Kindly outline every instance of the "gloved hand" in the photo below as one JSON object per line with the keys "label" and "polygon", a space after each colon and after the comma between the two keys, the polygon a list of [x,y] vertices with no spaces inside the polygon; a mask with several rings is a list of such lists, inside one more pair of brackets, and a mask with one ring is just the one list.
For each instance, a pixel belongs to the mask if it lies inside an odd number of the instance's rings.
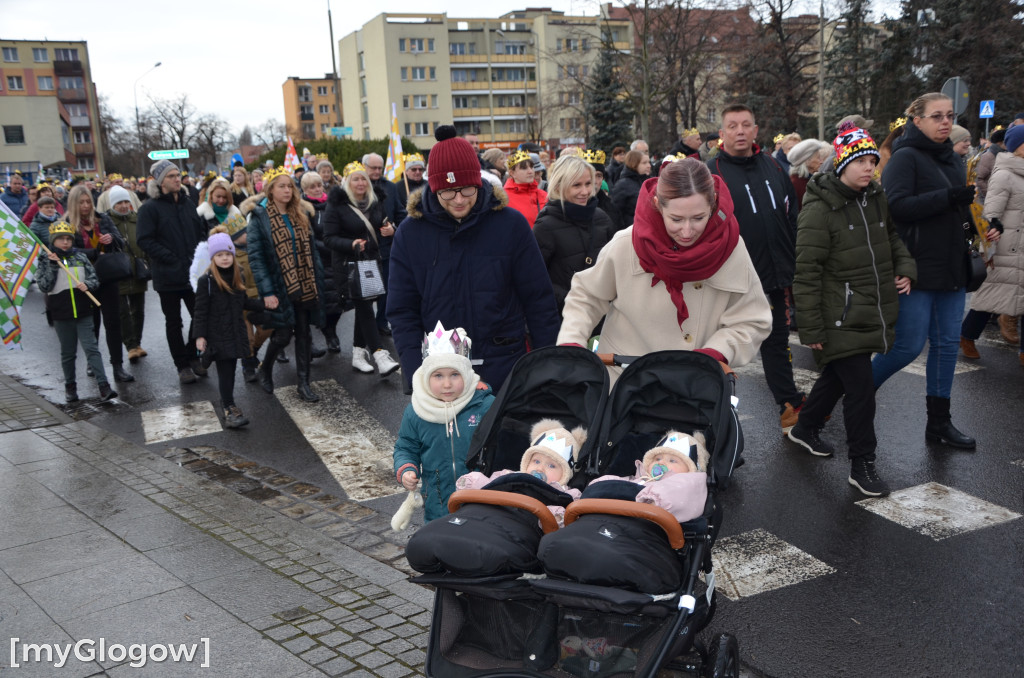
{"label": "gloved hand", "polygon": [[947,189],[950,205],[968,205],[973,202],[975,195],[975,187],[971,185],[969,186],[954,186]]}
{"label": "gloved hand", "polygon": [[1001,234],[1004,232],[1004,226],[998,218],[993,218],[989,220],[989,227],[997,231]]}

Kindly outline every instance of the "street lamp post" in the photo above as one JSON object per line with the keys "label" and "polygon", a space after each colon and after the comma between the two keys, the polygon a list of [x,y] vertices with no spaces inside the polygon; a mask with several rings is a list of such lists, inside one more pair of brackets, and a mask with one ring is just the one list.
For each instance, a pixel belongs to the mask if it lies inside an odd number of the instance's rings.
{"label": "street lamp post", "polygon": [[[137,96],[137,85],[140,80],[161,65],[162,62],[157,62],[152,67],[136,79],[134,83],[133,88],[135,107],[135,113],[137,130],[138,144],[140,151],[145,150],[142,146],[141,127],[140,119]],[[142,163],[142,173],[144,176],[146,172],[145,163],[145,154],[143,154]]]}

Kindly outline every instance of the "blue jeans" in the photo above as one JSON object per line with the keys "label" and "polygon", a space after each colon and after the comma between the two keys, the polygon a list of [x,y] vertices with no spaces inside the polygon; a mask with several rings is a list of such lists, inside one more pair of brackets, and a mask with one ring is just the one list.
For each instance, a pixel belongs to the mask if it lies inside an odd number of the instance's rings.
{"label": "blue jeans", "polygon": [[927,340],[929,344],[926,372],[927,395],[946,399],[950,396],[957,358],[966,294],[963,290],[951,291],[914,290],[908,295],[899,295],[899,314],[895,330],[895,343],[888,354],[876,354],[871,362],[875,389],[879,388],[888,378],[914,360],[919,355]]}

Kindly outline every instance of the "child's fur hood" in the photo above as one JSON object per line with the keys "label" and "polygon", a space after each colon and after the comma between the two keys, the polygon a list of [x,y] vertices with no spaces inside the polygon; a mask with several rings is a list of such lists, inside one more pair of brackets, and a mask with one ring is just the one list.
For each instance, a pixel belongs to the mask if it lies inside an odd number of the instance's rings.
{"label": "child's fur hood", "polygon": [[[417,219],[423,218],[423,212],[421,207],[423,196],[428,189],[413,191],[409,196],[407,203],[407,212],[409,217]],[[508,206],[508,198],[507,194],[503,188],[485,182],[480,190],[482,191],[488,188],[492,189],[495,204],[491,208],[492,211],[500,211]]]}

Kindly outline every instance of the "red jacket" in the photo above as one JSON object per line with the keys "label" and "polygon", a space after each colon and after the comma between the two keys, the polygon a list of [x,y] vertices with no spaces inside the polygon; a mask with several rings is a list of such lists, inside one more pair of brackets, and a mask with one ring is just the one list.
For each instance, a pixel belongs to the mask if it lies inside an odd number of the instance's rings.
{"label": "red jacket", "polygon": [[519,184],[510,178],[505,183],[504,188],[508,196],[508,205],[524,215],[532,230],[539,211],[547,204],[547,191],[540,190],[536,181],[529,184]]}

